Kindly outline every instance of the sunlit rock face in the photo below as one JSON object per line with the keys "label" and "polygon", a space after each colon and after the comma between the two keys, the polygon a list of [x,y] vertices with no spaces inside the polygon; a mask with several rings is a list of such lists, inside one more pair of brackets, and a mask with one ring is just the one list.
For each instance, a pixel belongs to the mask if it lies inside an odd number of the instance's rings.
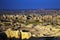
{"label": "sunlit rock face", "polygon": [[20,38],[19,33],[18,35],[19,31],[17,30],[18,31],[13,31],[13,30],[9,28],[9,30],[8,28],[5,32],[8,38],[14,38],[12,37],[19,38]]}
{"label": "sunlit rock face", "polygon": [[13,38],[20,39],[18,38],[25,39],[29,39],[31,37],[31,33],[29,32],[25,32],[25,29],[24,31],[22,30],[14,30],[10,28],[6,30],[5,33],[6,34],[8,38]]}

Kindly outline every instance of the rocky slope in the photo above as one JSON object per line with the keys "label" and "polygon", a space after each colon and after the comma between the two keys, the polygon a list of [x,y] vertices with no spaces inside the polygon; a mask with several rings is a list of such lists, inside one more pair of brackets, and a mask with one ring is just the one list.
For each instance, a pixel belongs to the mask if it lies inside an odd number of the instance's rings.
{"label": "rocky slope", "polygon": [[54,37],[60,36],[60,15],[44,15],[44,16],[37,14],[31,14],[27,15],[23,14],[25,15],[0,15],[0,32],[6,31],[9,27],[10,28],[14,30],[29,30],[29,31],[33,36],[38,37],[49,37],[56,36]]}

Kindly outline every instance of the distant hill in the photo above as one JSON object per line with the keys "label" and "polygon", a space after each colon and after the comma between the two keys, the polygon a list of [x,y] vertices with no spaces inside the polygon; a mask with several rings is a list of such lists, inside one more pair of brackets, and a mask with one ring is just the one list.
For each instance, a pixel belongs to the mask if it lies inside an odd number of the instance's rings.
{"label": "distant hill", "polygon": [[2,11],[0,8],[0,14],[37,14],[46,15],[59,14],[60,14],[60,10],[58,9],[59,10],[55,9],[57,10],[54,9],[52,10],[48,9],[50,10],[46,9],[45,10],[41,9],[26,9],[14,10],[8,10],[10,9],[7,10],[3,9]]}

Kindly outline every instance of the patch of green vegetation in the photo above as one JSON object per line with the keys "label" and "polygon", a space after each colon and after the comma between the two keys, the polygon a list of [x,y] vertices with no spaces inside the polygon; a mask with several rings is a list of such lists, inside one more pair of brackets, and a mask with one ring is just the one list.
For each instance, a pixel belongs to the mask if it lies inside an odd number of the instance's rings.
{"label": "patch of green vegetation", "polygon": [[26,25],[31,24],[32,24],[36,25],[40,23],[39,21],[35,21],[31,22],[28,21],[28,22],[23,23],[25,22],[20,22]]}

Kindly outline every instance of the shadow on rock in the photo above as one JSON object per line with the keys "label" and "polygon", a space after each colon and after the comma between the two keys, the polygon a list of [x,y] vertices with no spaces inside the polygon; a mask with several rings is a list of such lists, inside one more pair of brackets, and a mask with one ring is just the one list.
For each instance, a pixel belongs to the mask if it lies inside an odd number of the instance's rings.
{"label": "shadow on rock", "polygon": [[[28,39],[28,40],[60,40],[60,37],[32,37]],[[21,38],[17,39],[18,38],[7,38],[7,35],[4,33],[0,33],[0,40],[21,40]],[[25,39],[23,40],[27,40],[27,39]]]}

